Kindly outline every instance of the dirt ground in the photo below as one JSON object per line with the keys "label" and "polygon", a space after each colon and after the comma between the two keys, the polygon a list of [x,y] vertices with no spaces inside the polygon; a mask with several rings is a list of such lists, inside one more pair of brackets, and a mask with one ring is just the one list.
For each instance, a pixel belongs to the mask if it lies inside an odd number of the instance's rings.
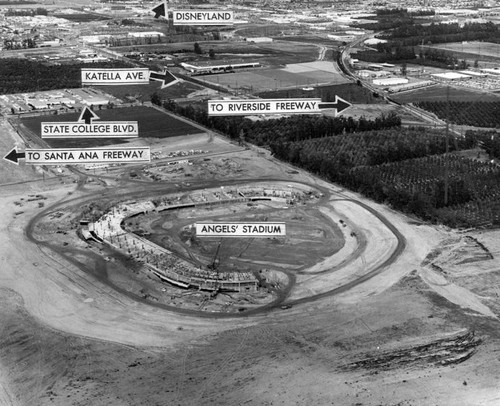
{"label": "dirt ground", "polygon": [[[102,181],[87,183],[85,177],[77,174],[12,184],[11,177],[30,180],[29,169],[2,161],[0,171],[11,176],[0,184],[0,289],[0,405],[13,405],[333,405],[495,405],[500,403],[499,315],[499,230],[460,232],[422,223],[274,160],[266,152],[255,149],[244,152],[251,157],[244,166],[248,179],[279,179],[304,182],[328,189],[332,196],[322,214],[346,222],[340,229],[349,238],[339,253],[343,259],[332,256],[326,273],[300,273],[289,298],[292,307],[273,309],[247,317],[220,318],[188,315],[155,307],[121,293],[67,259],[30,240],[26,231],[31,219],[53,204],[99,192],[105,197],[135,186],[138,193],[156,183],[98,172],[91,176]],[[227,173],[210,179],[212,186],[231,175]],[[43,208],[38,200],[28,200],[29,195],[43,195]],[[175,188],[175,181],[164,181],[165,189]],[[191,136],[188,145],[202,145]],[[183,149],[179,140],[173,140],[176,149]],[[193,188],[199,187],[195,179],[190,179]]]}

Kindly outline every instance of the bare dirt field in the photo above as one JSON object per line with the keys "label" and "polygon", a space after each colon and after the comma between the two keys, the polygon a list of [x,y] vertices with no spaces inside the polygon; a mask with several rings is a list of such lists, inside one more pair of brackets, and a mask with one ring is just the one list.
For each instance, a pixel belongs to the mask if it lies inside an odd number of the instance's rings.
{"label": "bare dirt field", "polygon": [[[326,218],[315,208],[302,208],[280,209],[267,204],[255,204],[249,205],[233,205],[223,210],[202,209],[182,220],[178,217],[182,214],[170,211],[159,214],[140,215],[134,218],[134,223],[152,233],[147,238],[172,249],[182,255],[187,255],[205,263],[211,263],[219,246],[218,258],[220,270],[232,269],[247,270],[258,270],[267,264],[271,266],[286,269],[299,269],[315,263],[321,258],[332,255],[342,247],[344,242],[338,226],[333,223],[328,223]],[[286,222],[287,238],[257,238],[243,239],[197,238],[191,227],[194,223],[205,221],[219,222],[224,221],[250,223],[257,221]]]}
{"label": "bare dirt field", "polygon": [[[498,405],[500,315],[498,230],[461,232],[424,224],[272,159],[266,151],[242,148],[207,134],[188,136],[184,145],[180,136],[154,144],[164,152],[218,144],[222,155],[205,162],[201,155],[189,166],[190,176],[165,177],[159,180],[129,174],[143,172],[143,167],[115,167],[107,170],[64,172],[64,176],[51,176],[48,171],[31,178],[31,168],[0,162],[1,175],[29,182],[17,184],[1,182],[0,203],[3,209],[0,225],[0,405],[323,405]],[[75,228],[62,227],[66,213],[91,201],[116,201],[141,198],[153,192],[171,194],[257,181],[303,183],[324,191],[326,199],[318,209],[269,210],[269,218],[290,222],[294,238],[314,245],[314,261],[303,253],[304,268],[296,271],[294,284],[284,300],[285,306],[268,307],[245,316],[184,313],[174,308],[165,308],[109,283],[112,277],[139,284],[147,282],[126,276],[119,256],[108,261],[109,252],[101,245],[88,250],[82,240],[76,246]],[[249,263],[265,250],[275,261],[284,255],[261,242],[249,254]],[[332,235],[315,233],[329,223],[336,224],[336,234],[346,241],[341,246]],[[253,213],[229,213],[228,218],[249,218]],[[53,212],[54,217],[36,228],[41,218]],[[213,164],[211,176],[204,177],[207,163]],[[168,237],[168,218],[160,224]],[[301,227],[300,215],[309,223]],[[2,141],[5,151],[11,141]],[[215,217],[226,218],[224,211]]]}

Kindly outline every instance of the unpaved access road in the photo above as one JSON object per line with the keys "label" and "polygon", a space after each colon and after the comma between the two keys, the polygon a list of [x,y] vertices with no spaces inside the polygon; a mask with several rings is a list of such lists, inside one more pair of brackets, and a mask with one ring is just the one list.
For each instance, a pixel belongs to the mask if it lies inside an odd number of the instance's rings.
{"label": "unpaved access road", "polygon": [[[258,316],[258,311],[248,314],[254,316],[236,319],[232,317],[218,320],[209,320],[159,308],[112,288],[101,280],[97,280],[79,267],[71,258],[64,258],[54,254],[49,243],[38,243],[31,234],[32,226],[40,216],[60,205],[67,206],[76,202],[91,199],[93,194],[82,192],[80,197],[68,196],[69,186],[51,192],[45,209],[41,211],[36,208],[25,208],[25,213],[15,218],[7,216],[6,232],[1,234],[3,251],[9,252],[9,263],[17,263],[2,277],[9,282],[2,285],[21,293],[30,312],[54,328],[69,332],[122,343],[141,345],[164,345],[186,339],[192,332],[193,336],[222,330],[240,325],[252,325],[265,315]],[[375,250],[378,260],[374,260],[366,253],[368,260],[372,261],[370,271],[362,269],[352,273],[356,278],[348,278],[347,287],[337,286],[332,290],[329,283],[325,283],[325,275],[307,278],[291,293],[290,300],[296,304],[315,301],[326,296],[343,292],[380,273],[400,255],[405,246],[405,240],[394,228],[388,229],[389,222],[382,216],[376,216],[360,205],[355,216],[362,217],[365,212],[364,233],[373,226],[372,236],[386,233],[386,238],[379,240],[386,245],[381,248],[383,252]],[[146,192],[139,187],[135,191],[124,190],[120,192],[131,198],[142,195]],[[15,208],[12,197],[4,201],[4,207]],[[327,273],[331,284],[335,279],[335,273]],[[116,190],[95,192],[101,196]],[[97,259],[89,255],[90,263],[97,263]],[[33,215],[27,226],[24,221]]]}

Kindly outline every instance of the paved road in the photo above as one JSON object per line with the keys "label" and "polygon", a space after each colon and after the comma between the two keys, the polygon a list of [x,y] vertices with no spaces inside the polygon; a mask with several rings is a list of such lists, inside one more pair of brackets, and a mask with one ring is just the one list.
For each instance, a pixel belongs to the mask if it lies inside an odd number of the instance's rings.
{"label": "paved road", "polygon": [[[289,302],[284,302],[295,282],[295,275],[291,272],[286,272],[291,280],[290,284],[283,290],[275,301],[262,307],[239,314],[208,313],[179,308],[162,304],[149,302],[131,293],[117,287],[106,278],[106,264],[102,257],[92,252],[64,247],[45,241],[39,241],[34,235],[35,226],[47,213],[61,207],[80,206],[87,202],[97,199],[112,197],[116,200],[125,198],[130,199],[142,198],[146,196],[162,195],[179,191],[179,188],[172,183],[153,184],[149,182],[141,185],[133,181],[129,181],[134,187],[127,189],[122,187],[118,193],[116,189],[90,193],[84,196],[58,202],[48,207],[31,219],[26,228],[25,232],[28,239],[39,246],[52,250],[88,274],[126,296],[140,302],[159,308],[184,314],[207,318],[228,318],[253,316],[271,311],[284,303],[294,305],[313,302],[322,298],[342,293],[372,278],[380,273],[390,265],[399,257],[406,247],[406,241],[403,235],[381,214],[371,207],[361,202],[348,198],[340,200],[349,201],[362,207],[378,218],[395,236],[397,240],[397,246],[390,256],[381,264],[363,276],[340,287],[325,292]],[[183,190],[192,191],[201,188],[209,188],[256,182],[289,182],[291,179],[249,179],[224,181],[196,182]],[[89,259],[88,263],[96,263],[101,269],[91,268],[74,259],[77,255],[81,257],[83,255]],[[327,190],[308,183],[307,186],[320,189],[327,194]],[[82,190],[84,182],[78,182],[78,189]],[[331,268],[331,272],[336,270]],[[100,177],[92,175],[96,178]]]}

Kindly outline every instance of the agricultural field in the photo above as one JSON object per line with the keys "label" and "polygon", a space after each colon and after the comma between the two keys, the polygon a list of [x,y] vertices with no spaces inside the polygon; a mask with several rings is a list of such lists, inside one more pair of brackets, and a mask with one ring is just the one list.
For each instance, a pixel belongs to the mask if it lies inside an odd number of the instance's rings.
{"label": "agricultural field", "polygon": [[146,85],[132,85],[110,86],[99,86],[99,89],[108,94],[112,95],[126,103],[127,102],[134,102],[138,101],[143,102],[147,102],[151,101],[151,96],[155,93],[159,94],[162,99],[172,99],[187,98],[195,92],[201,92],[208,89],[204,87],[191,82],[183,81],[167,87],[161,90],[160,83],[155,81]]}
{"label": "agricultural field", "polygon": [[[101,121],[137,121],[139,126],[139,134],[140,138],[156,138],[158,139],[190,134],[194,134],[202,132],[199,128],[193,126],[168,114],[166,114],[150,107],[140,106],[129,107],[99,110],[95,113],[100,117]],[[40,136],[40,126],[42,122],[50,122],[77,121],[79,117],[79,113],[73,113],[69,114],[31,117],[20,119],[21,124],[33,133]],[[82,140],[76,139],[59,139],[47,140],[50,146],[55,148],[62,147],[92,147],[109,145],[125,142],[120,139],[91,139],[87,138]]]}
{"label": "agricultural field", "polygon": [[[198,61],[209,62],[215,64],[223,64],[229,61],[232,63],[259,62],[264,65],[278,66],[282,66],[286,64],[308,62],[315,61],[318,56],[318,46],[310,44],[303,44],[291,43],[287,41],[277,41],[270,43],[234,42],[213,41],[197,41],[202,51],[202,55],[194,54],[194,42],[183,42],[163,44],[146,45],[115,47],[113,49],[125,54],[129,52],[158,52],[172,54],[176,56],[179,61],[196,63]],[[215,59],[210,59],[207,54],[211,48],[215,53]]]}
{"label": "agricultural field", "polygon": [[341,45],[341,41],[332,40],[326,37],[319,36],[313,35],[309,35],[303,34],[305,35],[299,35],[285,36],[275,37],[274,39],[282,41],[299,42],[331,46],[337,46]]}
{"label": "agricultural field", "polygon": [[[364,184],[374,182],[382,190],[388,190],[409,196],[421,196],[419,204],[426,206],[417,209],[427,213],[430,219],[436,218],[454,227],[476,227],[486,225],[500,225],[500,168],[495,164],[481,162],[461,156],[449,155],[439,155],[428,157],[408,160],[382,165],[354,169],[351,174]],[[446,175],[449,180],[449,193],[448,202],[443,201],[443,189]],[[416,201],[408,204],[417,204]]]}
{"label": "agricultural field", "polygon": [[241,28],[235,31],[236,34],[243,37],[252,37],[273,36],[281,34],[284,31],[290,28],[288,24],[259,24],[257,25],[249,25],[243,28]]}
{"label": "agricultural field", "polygon": [[252,93],[258,93],[278,91],[278,89],[290,89],[315,86],[322,84],[347,84],[349,81],[337,72],[332,62],[318,61],[316,62],[293,64],[288,64],[285,68],[279,69],[256,69],[249,71],[203,76],[197,77],[198,79],[235,90],[240,90]]}
{"label": "agricultural field", "polygon": [[459,42],[420,46],[423,49],[435,49],[454,52],[460,60],[465,56],[472,57],[475,59],[481,60],[485,58],[494,58],[500,60],[500,44],[486,42],[473,41],[469,42]]}
{"label": "agricultural field", "polygon": [[[352,117],[358,121],[361,117],[368,120],[375,120],[382,115],[395,114],[401,118],[402,125],[416,125],[424,123],[408,113],[402,106],[395,106],[390,104],[376,103],[370,104],[354,104],[345,111],[340,113],[343,116]],[[335,117],[335,112],[325,112],[324,115]]]}
{"label": "agricultural field", "polygon": [[446,101],[449,96],[449,101],[464,101],[468,102],[487,101],[499,101],[499,96],[492,93],[481,92],[449,86],[441,85],[437,85],[431,87],[419,89],[402,93],[393,94],[389,97],[397,102],[402,103],[414,103],[424,101]]}
{"label": "agricultural field", "polygon": [[382,99],[374,97],[372,92],[363,87],[357,85],[353,83],[344,83],[332,85],[319,86],[309,89],[300,88],[290,89],[281,89],[261,92],[257,94],[259,97],[266,98],[320,98],[324,101],[333,101],[336,95],[351,103],[373,104],[374,103],[384,103]]}
{"label": "agricultural field", "polygon": [[[445,139],[441,130],[407,129],[399,128],[394,129],[375,131],[365,131],[349,134],[337,135],[303,140],[286,144],[278,144],[271,147],[273,152],[280,158],[287,156],[287,151],[295,151],[291,155],[303,166],[315,172],[319,167],[322,175],[331,175],[341,168],[343,172],[358,166],[370,166],[438,154],[445,152]],[[463,139],[457,142],[460,151],[468,146]]]}
{"label": "agricultural field", "polygon": [[[271,145],[271,150],[277,157],[288,161],[366,195],[378,201],[388,203],[395,208],[434,222],[442,223],[455,227],[473,227],[498,224],[500,220],[500,169],[496,164],[489,161],[471,159],[462,153],[443,155],[446,150],[445,139],[442,131],[418,130],[386,130],[333,136],[288,143],[279,142]],[[473,137],[469,136],[464,139],[457,139],[448,147],[453,151],[461,151],[473,148],[476,143]],[[445,180],[447,176],[449,183],[448,194],[445,193]],[[478,152],[474,150],[474,155],[479,156]]]}
{"label": "agricultural field", "polygon": [[82,13],[72,13],[70,14],[54,14],[55,17],[65,19],[72,22],[82,23],[86,23],[94,21],[100,21],[109,20],[112,18],[107,16],[102,15]]}
{"label": "agricultural field", "polygon": [[478,102],[468,102],[452,101],[448,103],[445,101],[423,101],[416,103],[416,106],[436,114],[439,118],[444,119],[448,118],[451,123],[477,127],[498,128],[500,125],[500,101],[492,102],[476,101]]}
{"label": "agricultural field", "polygon": [[[216,51],[216,55],[220,53],[232,54],[244,56],[262,56],[275,53],[275,51],[271,49],[267,49],[259,44],[243,42],[206,41],[197,41],[203,53],[207,53],[209,49],[214,49]],[[112,48],[115,50],[125,54],[129,52],[151,53],[166,54],[179,54],[180,57],[183,53],[189,54],[190,53],[194,54],[194,44],[193,40],[188,42],[182,42],[155,44],[150,44],[127,46],[120,46]]]}

